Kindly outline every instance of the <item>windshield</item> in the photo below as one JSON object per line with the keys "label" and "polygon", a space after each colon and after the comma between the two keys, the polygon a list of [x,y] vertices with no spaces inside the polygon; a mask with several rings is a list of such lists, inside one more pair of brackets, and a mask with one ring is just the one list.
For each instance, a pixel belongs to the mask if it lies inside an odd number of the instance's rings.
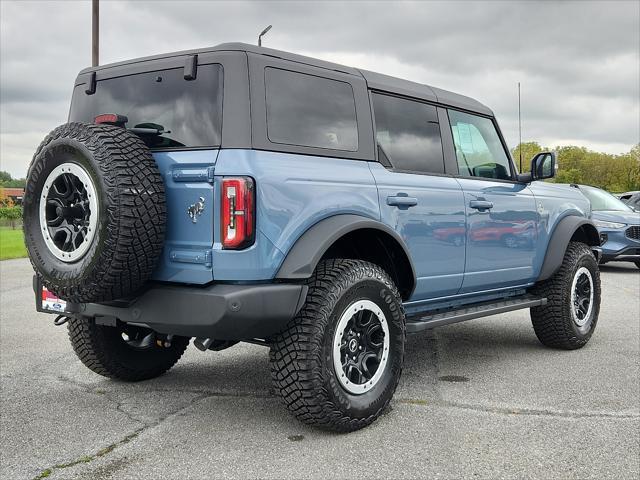
{"label": "windshield", "polygon": [[587,197],[591,204],[593,211],[621,211],[628,212],[633,210],[620,200],[603,190],[598,188],[585,186],[581,186],[580,189],[585,196]]}
{"label": "windshield", "polygon": [[152,149],[217,146],[221,144],[223,76],[222,66],[218,64],[199,65],[196,79],[188,81],[184,79],[184,72],[182,68],[156,71],[101,80],[97,82],[95,94],[89,95],[85,93],[86,85],[80,85],[75,88],[73,96],[69,120],[92,123],[97,115],[109,113],[123,115],[128,118],[125,128],[134,130]]}

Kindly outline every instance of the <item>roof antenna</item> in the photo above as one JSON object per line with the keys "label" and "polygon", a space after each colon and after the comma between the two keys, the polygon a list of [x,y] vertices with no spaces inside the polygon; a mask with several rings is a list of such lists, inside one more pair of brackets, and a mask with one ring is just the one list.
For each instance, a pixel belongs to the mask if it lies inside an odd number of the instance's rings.
{"label": "roof antenna", "polygon": [[522,173],[522,133],[521,110],[521,85],[518,81],[518,110],[519,132],[519,169],[520,173]]}
{"label": "roof antenna", "polygon": [[259,34],[258,39],[258,46],[262,46],[262,36],[264,36],[272,27],[272,25],[269,25]]}

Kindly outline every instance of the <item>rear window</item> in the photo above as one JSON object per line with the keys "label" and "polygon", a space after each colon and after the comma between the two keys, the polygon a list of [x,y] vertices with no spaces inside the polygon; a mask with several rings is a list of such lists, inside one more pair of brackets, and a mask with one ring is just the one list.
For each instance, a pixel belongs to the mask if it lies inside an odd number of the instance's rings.
{"label": "rear window", "polygon": [[358,138],[355,103],[353,89],[349,83],[310,75],[272,68],[265,68],[267,120],[267,131],[269,140],[273,143],[349,151],[358,151]]}
{"label": "rear window", "polygon": [[[157,149],[170,148],[219,146],[221,142],[222,124],[223,68],[220,64],[199,65],[196,79],[188,81],[184,79],[184,69],[180,68],[150,72],[98,81],[95,93],[89,96],[85,92],[85,84],[75,88],[73,96],[69,120],[93,123],[95,116],[110,112],[128,117],[127,128],[148,129],[141,137],[149,147]],[[155,135],[154,130],[163,132]]]}

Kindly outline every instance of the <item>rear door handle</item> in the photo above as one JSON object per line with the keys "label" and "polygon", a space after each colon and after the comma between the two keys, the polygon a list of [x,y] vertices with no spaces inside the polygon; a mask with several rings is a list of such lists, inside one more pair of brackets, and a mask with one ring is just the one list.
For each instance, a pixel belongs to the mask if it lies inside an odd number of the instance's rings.
{"label": "rear door handle", "polygon": [[406,208],[417,205],[419,199],[413,197],[398,195],[396,196],[388,196],[386,201],[387,205],[392,206],[396,206],[400,208]]}
{"label": "rear door handle", "polygon": [[489,201],[481,200],[472,200],[469,204],[470,207],[478,210],[481,211],[489,210],[493,208],[493,203]]}

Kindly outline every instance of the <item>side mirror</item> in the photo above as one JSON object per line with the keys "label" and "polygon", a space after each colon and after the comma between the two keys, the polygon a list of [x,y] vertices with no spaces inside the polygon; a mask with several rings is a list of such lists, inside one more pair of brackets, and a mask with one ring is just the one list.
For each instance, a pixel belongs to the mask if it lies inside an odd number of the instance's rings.
{"label": "side mirror", "polygon": [[531,161],[531,173],[518,174],[518,180],[529,183],[528,182],[550,178],[554,177],[557,171],[556,152],[541,152],[534,156]]}

